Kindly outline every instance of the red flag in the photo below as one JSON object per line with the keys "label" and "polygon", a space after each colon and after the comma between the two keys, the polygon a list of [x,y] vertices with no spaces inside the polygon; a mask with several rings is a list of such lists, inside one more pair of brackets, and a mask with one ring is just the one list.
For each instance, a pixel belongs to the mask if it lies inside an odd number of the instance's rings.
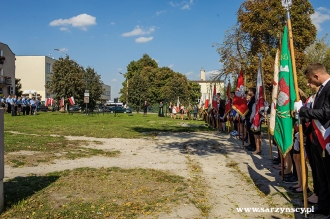
{"label": "red flag", "polygon": [[217,98],[216,89],[216,85],[214,85],[213,96],[212,103],[212,107],[217,110],[218,108]]}
{"label": "red flag", "polygon": [[[266,107],[264,105],[264,96],[262,80],[261,75],[261,63],[258,69],[257,82],[257,83],[255,99],[255,103],[254,103],[251,115],[252,120],[252,124],[251,129],[253,129],[255,131],[260,131],[261,114],[260,113],[262,107]],[[265,109],[264,110],[265,112]]]}
{"label": "red flag", "polygon": [[49,98],[46,98],[45,105],[47,108],[49,104]]}
{"label": "red flag", "polygon": [[70,103],[70,105],[74,105],[75,103],[74,97],[73,96],[69,98],[68,99]]}
{"label": "red flag", "polygon": [[230,94],[231,86],[230,81],[227,86],[226,102],[225,105],[225,114],[228,114],[232,108],[230,98]]}
{"label": "red flag", "polygon": [[208,97],[205,101],[205,103],[204,108],[207,109],[209,104],[209,100]]}
{"label": "red flag", "polygon": [[242,69],[238,78],[237,81],[236,89],[233,101],[232,108],[236,110],[240,115],[244,116],[247,114],[248,110],[247,102],[245,93],[245,89],[243,75]]}
{"label": "red flag", "polygon": [[62,97],[60,101],[60,107],[63,107],[64,105],[64,97]]}

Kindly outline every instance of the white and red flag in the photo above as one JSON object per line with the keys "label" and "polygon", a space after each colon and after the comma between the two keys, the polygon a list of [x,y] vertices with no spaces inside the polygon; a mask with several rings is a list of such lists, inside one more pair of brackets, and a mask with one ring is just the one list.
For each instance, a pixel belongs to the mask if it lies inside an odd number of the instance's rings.
{"label": "white and red flag", "polygon": [[227,115],[230,111],[232,109],[232,105],[230,100],[231,96],[230,97],[231,91],[231,86],[230,81],[227,86],[226,100],[225,107],[225,115]]}
{"label": "white and red flag", "polygon": [[47,98],[46,101],[45,106],[52,106],[54,102],[54,99],[52,98]]}
{"label": "white and red flag", "polygon": [[75,103],[74,97],[73,96],[69,98],[68,99],[70,103],[70,105],[74,105]]}
{"label": "white and red flag", "polygon": [[236,110],[236,112],[240,114],[241,116],[245,116],[247,114],[248,110],[247,102],[245,92],[245,88],[244,84],[243,73],[241,69],[237,82],[236,89],[232,105],[232,108]]}
{"label": "white and red flag", "polygon": [[60,107],[63,107],[64,105],[64,97],[62,97],[60,101]]}
{"label": "white and red flag", "polygon": [[207,109],[209,105],[209,101],[208,94],[205,101],[205,103],[204,108]]}
{"label": "white and red flag", "polygon": [[255,131],[255,132],[260,131],[261,123],[261,111],[263,107],[265,112],[264,98],[264,94],[262,81],[261,72],[261,62],[258,69],[257,81],[257,84],[255,98],[255,103],[254,103],[251,115],[252,123],[251,129]]}
{"label": "white and red flag", "polygon": [[274,76],[273,83],[272,98],[271,109],[270,113],[269,130],[272,135],[274,135],[275,124],[276,112],[276,108],[278,91],[278,87],[279,71],[279,61],[280,51],[281,50],[277,49],[274,66]]}
{"label": "white and red flag", "polygon": [[312,123],[313,127],[316,135],[320,144],[322,149],[323,149],[322,157],[325,157],[324,152],[326,149],[330,155],[330,125],[326,130],[324,127],[318,120],[314,119],[313,118]]}
{"label": "white and red flag", "polygon": [[212,106],[214,109],[218,110],[217,96],[216,91],[216,85],[214,85],[213,93]]}

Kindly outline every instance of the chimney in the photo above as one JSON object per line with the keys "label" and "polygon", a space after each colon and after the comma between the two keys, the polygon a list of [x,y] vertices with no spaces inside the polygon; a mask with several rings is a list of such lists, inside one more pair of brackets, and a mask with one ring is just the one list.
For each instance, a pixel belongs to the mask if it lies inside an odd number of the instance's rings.
{"label": "chimney", "polygon": [[206,74],[204,69],[201,69],[200,72],[200,77],[201,81],[205,81],[206,77]]}

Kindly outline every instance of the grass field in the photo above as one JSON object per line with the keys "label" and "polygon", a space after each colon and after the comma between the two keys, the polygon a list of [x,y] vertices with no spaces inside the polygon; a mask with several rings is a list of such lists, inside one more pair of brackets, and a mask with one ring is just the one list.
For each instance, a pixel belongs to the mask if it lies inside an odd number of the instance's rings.
{"label": "grass field", "polygon": [[[162,171],[150,169],[124,169],[116,167],[95,169],[91,168],[82,168],[51,173],[42,176],[32,174],[26,177],[17,177],[4,182],[5,210],[0,216],[2,218],[110,218],[135,218],[147,215],[156,219],[159,212],[167,212],[174,206],[186,203],[193,203],[200,209],[202,215],[207,215],[209,207],[198,200],[205,200],[205,191],[203,182],[199,182],[198,172],[199,164],[195,163],[189,157],[187,164],[191,172],[196,172],[196,177],[191,180]],[[120,155],[120,151],[106,151],[86,148],[85,146],[91,143],[85,140],[68,140],[63,136],[81,136],[105,138],[138,138],[145,137],[152,138],[159,132],[210,131],[203,121],[183,120],[158,117],[156,114],[149,114],[145,117],[141,114],[134,114],[130,116],[126,114],[95,114],[91,115],[42,112],[35,116],[11,116],[5,113],[5,165],[9,165],[14,168],[23,168],[27,166],[35,166],[46,163],[51,163],[58,159],[76,159],[98,155],[111,157]],[[102,144],[102,142],[94,141],[93,144]]]}

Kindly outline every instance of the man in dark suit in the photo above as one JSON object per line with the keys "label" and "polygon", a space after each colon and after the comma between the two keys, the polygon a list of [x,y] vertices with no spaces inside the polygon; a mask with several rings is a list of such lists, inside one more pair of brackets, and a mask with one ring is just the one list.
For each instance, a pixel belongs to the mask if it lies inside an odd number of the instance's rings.
{"label": "man in dark suit", "polygon": [[311,108],[302,106],[301,101],[295,103],[295,109],[296,113],[299,113],[299,117],[307,118],[311,120],[313,125],[310,125],[310,132],[305,132],[304,134],[309,136],[311,132],[312,137],[311,142],[311,148],[313,159],[315,160],[316,172],[319,183],[318,205],[314,209],[314,213],[328,215],[328,218],[330,219],[330,150],[324,151],[325,144],[323,136],[320,136],[319,128],[329,129],[330,123],[330,76],[323,65],[319,63],[311,64],[306,68],[304,73],[309,83],[320,87],[315,97],[314,103]]}
{"label": "man in dark suit", "polygon": [[246,145],[246,149],[250,151],[255,151],[256,149],[256,145],[254,136],[254,132],[251,129],[252,122],[251,121],[251,115],[253,106],[255,102],[255,98],[256,88],[249,88],[248,93],[248,94],[250,97],[250,99],[248,103],[248,112],[245,117],[246,123],[246,129],[249,137],[250,143],[247,147]]}

